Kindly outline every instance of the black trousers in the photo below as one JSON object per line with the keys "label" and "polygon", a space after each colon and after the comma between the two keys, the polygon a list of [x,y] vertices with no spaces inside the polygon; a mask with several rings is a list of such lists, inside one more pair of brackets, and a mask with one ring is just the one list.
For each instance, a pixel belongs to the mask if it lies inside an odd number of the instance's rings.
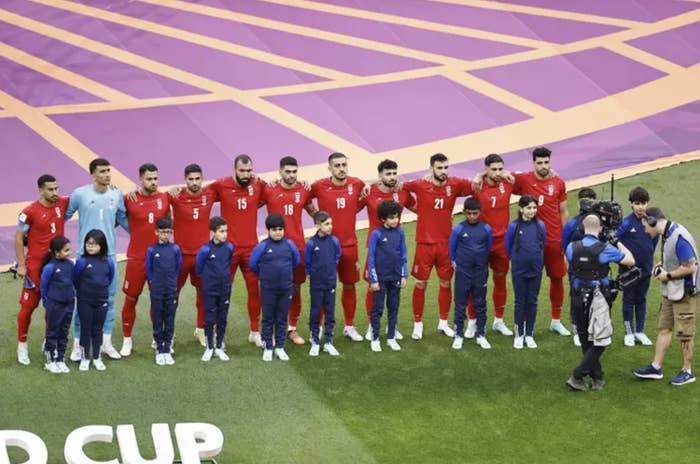
{"label": "black trousers", "polygon": [[[587,297],[587,292],[584,290],[577,290],[571,289],[571,295],[572,315],[574,320],[581,344],[583,356],[581,362],[573,371],[573,377],[580,380],[589,375],[593,379],[603,379],[603,372],[600,359],[606,347],[602,346],[595,346],[592,341],[588,341],[588,328],[590,312],[589,313],[590,302]],[[592,289],[590,292],[590,301],[593,298]]]}

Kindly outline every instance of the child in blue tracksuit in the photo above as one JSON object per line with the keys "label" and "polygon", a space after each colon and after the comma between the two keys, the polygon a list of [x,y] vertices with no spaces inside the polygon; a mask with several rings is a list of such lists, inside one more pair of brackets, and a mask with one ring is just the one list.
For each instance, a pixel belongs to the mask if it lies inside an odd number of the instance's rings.
{"label": "child in blue tracksuit", "polygon": [[453,230],[450,236],[449,245],[450,258],[455,269],[454,299],[455,303],[454,321],[455,325],[455,334],[452,349],[461,349],[463,345],[464,322],[466,318],[466,308],[470,295],[473,302],[477,318],[477,344],[484,349],[492,348],[485,336],[486,326],[486,302],[488,271],[488,261],[493,242],[493,234],[490,226],[480,221],[481,206],[478,198],[470,197],[465,200],[463,208],[466,220],[458,224]]}
{"label": "child in blue tracksuit", "polygon": [[[625,331],[624,342],[625,346],[634,346],[636,341],[644,345],[651,345],[652,341],[644,334],[646,311],[646,301],[654,259],[654,253],[658,240],[658,236],[652,238],[646,233],[642,220],[646,215],[647,206],[650,200],[648,191],[641,187],[636,187],[628,194],[633,213],[624,218],[616,233],[616,238],[629,249],[635,259],[635,265],[641,269],[643,275],[639,280],[623,289],[623,297],[622,312]],[[624,272],[630,268],[620,266],[620,272]]]}
{"label": "child in blue tracksuit", "polygon": [[260,242],[254,249],[250,258],[249,267],[260,279],[260,289],[262,304],[262,323],[263,361],[272,361],[273,331],[275,342],[274,354],[282,361],[288,361],[289,357],[284,349],[284,345],[287,332],[287,322],[289,306],[294,292],[293,271],[300,263],[299,251],[291,240],[284,238],[285,221],[280,214],[270,214],[265,222],[269,237]]}
{"label": "child in blue tracksuit", "polygon": [[[77,299],[77,316],[81,326],[80,341],[82,355],[79,370],[88,371],[91,358],[96,370],[105,370],[105,366],[100,357],[100,348],[103,342],[103,327],[108,309],[109,289],[116,275],[116,265],[113,257],[109,252],[106,236],[101,230],[92,229],[85,235],[83,250],[75,265],[73,273],[73,282],[76,289]],[[92,359],[90,350],[92,346]]]}
{"label": "child in blue tracksuit", "polygon": [[376,352],[382,351],[379,338],[380,332],[380,322],[384,307],[385,299],[388,312],[387,344],[392,350],[397,351],[401,349],[395,338],[395,333],[400,303],[400,289],[405,288],[408,276],[407,261],[407,251],[404,231],[399,224],[401,207],[396,201],[384,201],[377,207],[377,213],[382,224],[371,233],[368,246],[368,269],[370,284],[370,288],[373,292],[373,304],[371,312],[372,339],[370,343],[371,351]]}
{"label": "child in blue tracksuit", "polygon": [[515,298],[515,307],[514,314],[516,330],[513,348],[522,349],[524,341],[529,348],[536,348],[537,344],[532,336],[536,320],[538,296],[541,283],[544,260],[544,245],[546,234],[546,230],[543,222],[536,219],[537,205],[536,199],[530,195],[523,195],[519,200],[519,218],[509,224],[506,234],[506,250],[513,266],[511,272]]}
{"label": "child in blue tracksuit", "polygon": [[325,309],[325,342],[323,350],[333,356],[338,356],[339,352],[333,345],[333,332],[335,324],[335,291],[337,282],[336,273],[336,268],[341,255],[341,249],[338,239],[332,235],[332,219],[326,211],[317,211],[313,217],[317,233],[306,242],[304,261],[307,274],[310,280],[310,316],[309,323],[312,341],[309,356],[318,356],[320,347],[319,332],[319,324],[321,308]]}
{"label": "child in blue tracksuit", "polygon": [[[200,360],[209,362],[215,353],[219,359],[226,361],[230,359],[223,349],[232,284],[230,266],[234,251],[233,245],[227,241],[228,223],[220,216],[210,218],[210,230],[212,234],[212,240],[200,248],[196,258],[196,272],[202,279],[202,292],[205,309],[205,334],[207,342],[207,346]],[[214,324],[217,324],[216,345],[213,340],[213,332]]]}
{"label": "child in blue tracksuit", "polygon": [[58,235],[51,240],[49,250],[45,256],[42,268],[40,289],[41,297],[46,313],[47,330],[44,348],[46,356],[45,369],[52,373],[66,373],[70,371],[64,360],[67,343],[68,332],[70,325],[74,306],[75,292],[72,280],[73,263],[69,258],[71,250],[69,240],[63,236]]}
{"label": "child in blue tracksuit", "polygon": [[174,331],[178,289],[177,282],[182,263],[182,254],[180,248],[169,241],[173,233],[171,220],[167,218],[161,218],[156,223],[156,229],[157,243],[153,245],[147,250],[145,263],[146,273],[150,288],[151,311],[153,327],[153,338],[156,344],[156,353],[155,361],[157,365],[174,365],[174,360],[170,352]]}

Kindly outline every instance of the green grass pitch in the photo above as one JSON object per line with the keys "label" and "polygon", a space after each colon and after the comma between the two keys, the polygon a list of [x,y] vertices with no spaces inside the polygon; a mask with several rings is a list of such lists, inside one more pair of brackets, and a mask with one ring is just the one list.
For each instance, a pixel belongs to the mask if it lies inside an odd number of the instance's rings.
{"label": "green grass pitch", "polygon": [[[681,366],[677,340],[668,353],[664,381],[638,381],[630,371],[651,362],[653,347],[623,347],[620,299],[612,306],[617,332],[602,360],[609,385],[601,392],[572,393],[563,385],[581,355],[570,339],[549,332],[548,281],[544,279],[535,334],[539,349],[514,351],[511,338],[488,332],[493,349],[485,352],[468,340],[461,352],[451,350],[451,340],[437,333],[437,283],[434,274],[427,293],[424,340],[410,341],[412,280],[402,294],[399,327],[406,336],[400,352],[371,353],[367,342],[354,343],[335,333],[341,358],[308,357],[308,346],[288,346],[291,362],[262,363],[259,350],[246,341],[245,291],[240,274],[236,275],[227,341],[231,362],[200,362],[202,349],[192,336],[194,324],[194,293],[189,286],[184,289],[177,315],[175,367],[156,367],[152,351],[147,293],[139,301],[132,357],[116,362],[107,361],[107,372],[78,372],[76,364],[69,375],[51,375],[42,370],[43,309],[36,309],[29,339],[32,364],[26,368],[16,363],[16,315],[20,283],[7,274],[0,276],[0,430],[19,429],[34,432],[47,443],[50,463],[62,463],[65,437],[77,427],[93,424],[135,424],[143,457],[154,457],[149,425],[159,423],[173,424],[183,422],[208,422],[220,427],[226,439],[219,463],[411,463],[464,462],[485,463],[696,462],[700,453],[700,384],[674,388],[667,381]],[[629,214],[628,191],[639,184],[650,190],[652,205],[661,206],[671,219],[680,221],[700,240],[696,182],[700,174],[699,161],[616,181],[617,198]],[[113,444],[90,444],[85,450],[92,459],[105,460],[119,458],[116,436]],[[659,299],[658,284],[651,283],[646,333],[655,340],[655,322]],[[357,328],[363,333],[367,326],[364,310],[365,283],[358,284]],[[300,333],[308,335],[308,290],[305,286]],[[512,293],[510,289],[505,321],[512,326]],[[569,213],[577,213],[574,191],[569,196]],[[415,224],[405,224],[411,250]],[[23,462],[27,455],[13,449],[13,462]],[[599,196],[609,196],[609,186],[596,186]],[[115,343],[121,345],[121,328],[115,328]],[[119,293],[116,304],[118,313],[124,297]],[[562,319],[569,321],[566,301]],[[493,308],[489,298],[489,330]],[[362,244],[367,231],[358,232]],[[337,298],[338,315],[343,310]],[[119,266],[121,282],[124,265]]]}

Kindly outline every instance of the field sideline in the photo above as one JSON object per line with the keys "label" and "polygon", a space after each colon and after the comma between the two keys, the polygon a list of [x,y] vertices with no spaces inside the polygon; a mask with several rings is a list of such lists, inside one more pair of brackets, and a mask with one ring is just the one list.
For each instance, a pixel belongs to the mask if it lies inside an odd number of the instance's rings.
{"label": "field sideline", "polygon": [[[609,386],[602,392],[572,393],[563,385],[581,355],[570,339],[546,331],[549,323],[548,282],[544,279],[535,334],[539,349],[515,351],[510,338],[487,332],[494,349],[485,352],[468,340],[460,353],[450,349],[451,340],[437,333],[437,281],[433,274],[426,299],[425,338],[420,343],[410,340],[412,279],[403,294],[398,326],[406,337],[399,352],[370,353],[368,343],[353,343],[340,337],[341,328],[335,328],[340,359],[307,356],[309,345],[288,347],[292,362],[262,363],[259,350],[246,342],[245,290],[239,273],[236,278],[227,341],[231,362],[200,362],[202,349],[192,336],[194,291],[186,286],[178,309],[174,367],[158,367],[153,363],[147,293],[140,298],[131,359],[108,363],[106,373],[81,373],[74,364],[70,375],[51,375],[41,370],[42,308],[36,310],[29,338],[32,363],[28,368],[16,363],[16,316],[20,282],[0,274],[0,428],[32,431],[47,443],[50,463],[63,462],[64,439],[73,429],[90,424],[135,424],[143,457],[154,457],[149,425],[164,422],[172,427],[179,422],[208,422],[220,427],[226,442],[218,463],[292,463],[319,460],[331,463],[375,463],[476,462],[481,463],[696,462],[700,449],[696,434],[700,427],[700,386],[671,387],[667,382],[681,366],[677,340],[668,352],[664,381],[642,382],[629,372],[650,362],[654,347],[622,346],[621,298],[613,305],[614,341],[602,360]],[[628,215],[627,192],[639,184],[650,190],[652,205],[661,207],[670,219],[683,223],[700,241],[700,218],[695,209],[700,160],[615,181],[616,197]],[[85,447],[91,459],[106,460],[120,457],[116,442]],[[651,283],[646,333],[654,340],[659,285]],[[363,335],[367,325],[364,310],[365,284],[359,283],[356,325]],[[308,289],[304,286],[301,333],[308,336]],[[411,261],[414,223],[405,224]],[[505,321],[511,326],[513,294],[510,288]],[[569,192],[569,214],[577,213],[576,192]],[[609,197],[609,184],[594,187],[600,197]],[[22,462],[27,457],[13,449],[11,462]],[[121,328],[115,330],[116,345],[121,346]],[[493,310],[489,297],[489,330]],[[562,320],[569,320],[566,302]],[[118,313],[124,295],[117,296]],[[362,245],[367,231],[359,231]],[[337,315],[343,310],[337,297]],[[361,264],[366,250],[360,246]],[[125,265],[119,265],[121,282]]]}

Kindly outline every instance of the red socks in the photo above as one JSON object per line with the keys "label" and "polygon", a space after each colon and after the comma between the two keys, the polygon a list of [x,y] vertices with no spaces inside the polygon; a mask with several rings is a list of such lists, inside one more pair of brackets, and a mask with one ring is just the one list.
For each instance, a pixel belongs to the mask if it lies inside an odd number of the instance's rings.
{"label": "red socks", "polygon": [[342,292],[341,299],[344,313],[345,325],[348,326],[354,326],[354,316],[356,311],[356,307],[357,301],[356,291],[354,287],[350,288],[343,287]]}
{"label": "red socks", "polygon": [[124,337],[131,337],[136,317],[136,306],[139,299],[134,299],[127,296],[126,295],[122,309],[121,315],[122,319],[122,325],[123,333]]}
{"label": "red socks", "polygon": [[495,318],[503,318],[507,295],[506,274],[495,274],[494,272],[493,277],[494,286],[493,291],[493,299]]}
{"label": "red socks", "polygon": [[414,322],[421,322],[422,320],[425,304],[425,296],[426,288],[421,288],[416,285],[414,287],[412,299]]}
{"label": "red socks", "polygon": [[196,326],[199,330],[204,328],[205,312],[203,296],[201,291],[197,288],[196,295],[196,305],[197,311],[196,322]]}
{"label": "red socks", "polygon": [[560,319],[561,311],[562,306],[564,298],[564,291],[563,278],[556,278],[552,277],[550,280],[550,290],[549,288],[552,315],[552,319]]}
{"label": "red socks", "polygon": [[438,300],[440,317],[441,320],[447,320],[449,316],[449,313],[452,300],[452,295],[451,288],[447,287],[439,286]]}
{"label": "red socks", "polygon": [[250,326],[250,330],[254,332],[259,332],[259,326],[261,310],[261,300],[259,291],[259,287],[257,279],[252,279],[250,280],[246,280],[246,286],[248,295],[247,308],[249,316]]}
{"label": "red socks", "polygon": [[23,343],[27,341],[27,334],[30,326],[32,313],[36,307],[32,308],[28,306],[21,305],[17,317],[17,337],[18,341]]}
{"label": "red socks", "polygon": [[288,324],[292,327],[296,327],[300,316],[301,310],[301,296],[300,291],[296,291],[293,295],[289,309],[288,318]]}

